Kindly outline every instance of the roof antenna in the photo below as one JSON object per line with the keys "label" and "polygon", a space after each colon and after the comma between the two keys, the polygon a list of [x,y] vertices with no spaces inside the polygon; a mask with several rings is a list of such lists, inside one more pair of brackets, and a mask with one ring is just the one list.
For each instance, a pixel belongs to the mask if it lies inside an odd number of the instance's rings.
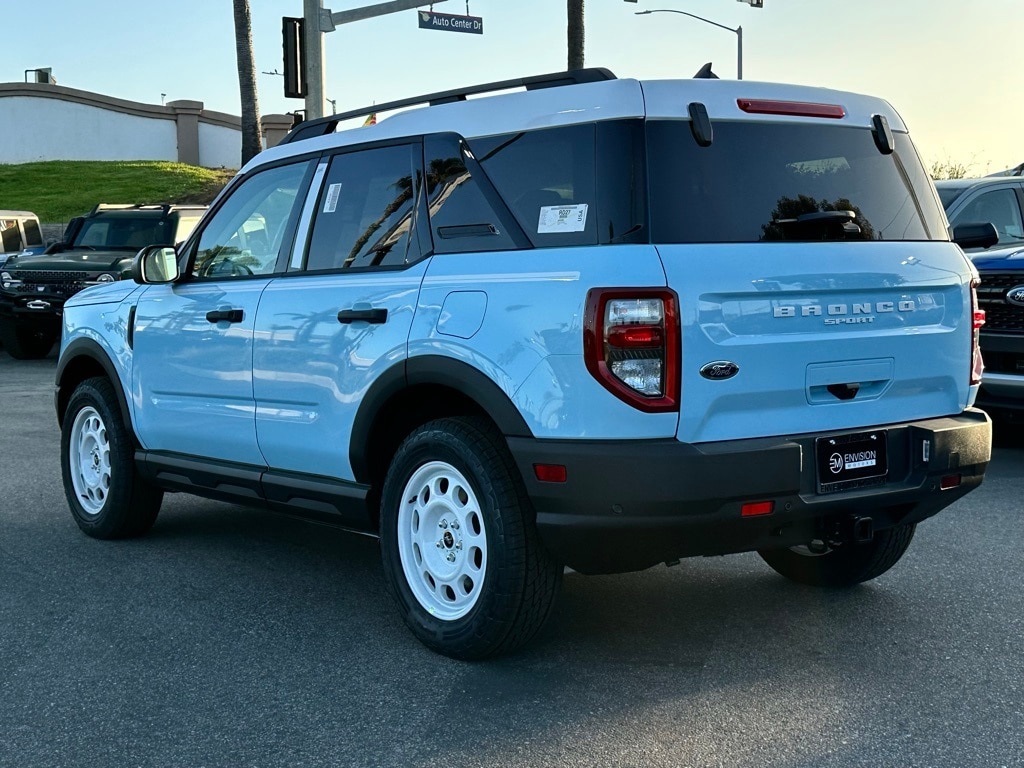
{"label": "roof antenna", "polygon": [[713,73],[711,68],[713,63],[709,62],[702,66],[694,76],[694,79],[720,79],[717,75]]}

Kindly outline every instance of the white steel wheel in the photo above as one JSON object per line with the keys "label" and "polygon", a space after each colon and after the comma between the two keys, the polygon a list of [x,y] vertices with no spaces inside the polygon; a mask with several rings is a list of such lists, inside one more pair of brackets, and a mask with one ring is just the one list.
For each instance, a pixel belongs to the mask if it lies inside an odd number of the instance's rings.
{"label": "white steel wheel", "polygon": [[102,511],[110,493],[111,483],[110,447],[105,421],[94,407],[84,407],[77,413],[71,428],[69,467],[75,494],[83,512],[89,516],[96,516]]}
{"label": "white steel wheel", "polygon": [[386,582],[406,625],[421,642],[439,653],[458,659],[480,659],[511,651],[529,641],[547,621],[556,597],[563,570],[538,541],[534,514],[503,436],[489,420],[475,416],[437,418],[413,430],[403,441],[390,462],[381,493],[380,522],[382,563]]}
{"label": "white steel wheel", "polygon": [[487,564],[487,541],[484,520],[476,494],[464,475],[448,462],[432,461],[418,468],[406,482],[398,512],[397,538],[400,560],[408,587],[419,604],[431,615],[441,620],[454,621],[467,615],[477,603],[483,589]]}
{"label": "white steel wheel", "polygon": [[123,421],[116,391],[109,379],[97,377],[80,382],[68,398],[61,429],[61,471],[64,490],[74,521],[85,534],[98,539],[124,538],[141,535],[151,528],[158,514],[163,492],[145,481],[135,464],[134,440]]}

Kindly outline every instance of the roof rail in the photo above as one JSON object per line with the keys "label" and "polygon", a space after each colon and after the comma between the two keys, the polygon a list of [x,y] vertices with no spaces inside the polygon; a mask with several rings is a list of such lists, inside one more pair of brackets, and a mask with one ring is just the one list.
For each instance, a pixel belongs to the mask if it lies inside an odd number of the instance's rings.
{"label": "roof rail", "polygon": [[520,78],[440,92],[369,106],[300,123],[288,133],[277,146],[333,133],[338,123],[345,120],[367,116],[377,112],[384,112],[411,106],[426,104],[433,106],[466,100],[467,96],[521,87],[532,90],[618,79],[612,72],[604,68],[589,68]]}
{"label": "roof rail", "polygon": [[143,204],[139,203],[133,204],[117,204],[97,203],[89,214],[90,215],[94,214],[100,211],[123,210],[150,209],[154,209],[158,208],[162,210],[166,213],[171,210],[171,204],[167,203],[163,203]]}

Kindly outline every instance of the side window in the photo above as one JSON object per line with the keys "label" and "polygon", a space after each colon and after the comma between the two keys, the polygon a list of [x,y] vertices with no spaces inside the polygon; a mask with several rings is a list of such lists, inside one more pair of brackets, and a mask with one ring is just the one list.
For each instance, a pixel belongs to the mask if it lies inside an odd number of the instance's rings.
{"label": "side window", "polygon": [[472,149],[482,168],[512,210],[520,225],[536,246],[569,246],[597,244],[597,200],[595,175],[595,124],[583,124],[472,140]]}
{"label": "side window", "polygon": [[334,156],[331,161],[316,210],[306,267],[308,271],[403,265],[419,260],[421,254],[413,229],[421,182],[417,159],[418,146],[404,145],[356,151]]}
{"label": "side window", "polygon": [[2,253],[13,253],[22,250],[21,236],[17,219],[0,220],[0,242],[2,242]]}
{"label": "side window", "polygon": [[304,189],[312,160],[258,172],[241,183],[208,222],[200,236],[190,271],[193,278],[217,279],[275,273],[278,257],[297,210],[300,191]]}
{"label": "side window", "polygon": [[26,245],[31,246],[38,246],[43,244],[43,240],[38,220],[33,218],[28,218],[23,220],[23,224],[25,236]]}
{"label": "side window", "polygon": [[971,200],[956,218],[955,224],[967,223],[990,222],[994,225],[999,236],[999,244],[1020,243],[1024,238],[1024,228],[1016,195],[1013,189],[1003,188],[981,194]]}
{"label": "side window", "polygon": [[459,140],[453,135],[428,136],[424,142],[428,207],[435,251],[439,253],[448,253],[513,249],[517,247],[513,238],[506,232],[483,190],[468,168]]}
{"label": "side window", "polygon": [[187,239],[198,224],[201,218],[201,214],[195,213],[178,213],[176,229],[174,235],[174,243],[180,243]]}

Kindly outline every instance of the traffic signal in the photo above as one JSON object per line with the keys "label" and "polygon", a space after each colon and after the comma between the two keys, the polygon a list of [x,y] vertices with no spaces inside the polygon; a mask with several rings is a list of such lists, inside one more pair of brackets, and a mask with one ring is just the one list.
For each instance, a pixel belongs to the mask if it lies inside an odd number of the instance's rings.
{"label": "traffic signal", "polygon": [[305,68],[304,30],[304,20],[300,18],[283,17],[282,22],[283,46],[284,94],[285,98],[305,98],[307,91],[307,82]]}

